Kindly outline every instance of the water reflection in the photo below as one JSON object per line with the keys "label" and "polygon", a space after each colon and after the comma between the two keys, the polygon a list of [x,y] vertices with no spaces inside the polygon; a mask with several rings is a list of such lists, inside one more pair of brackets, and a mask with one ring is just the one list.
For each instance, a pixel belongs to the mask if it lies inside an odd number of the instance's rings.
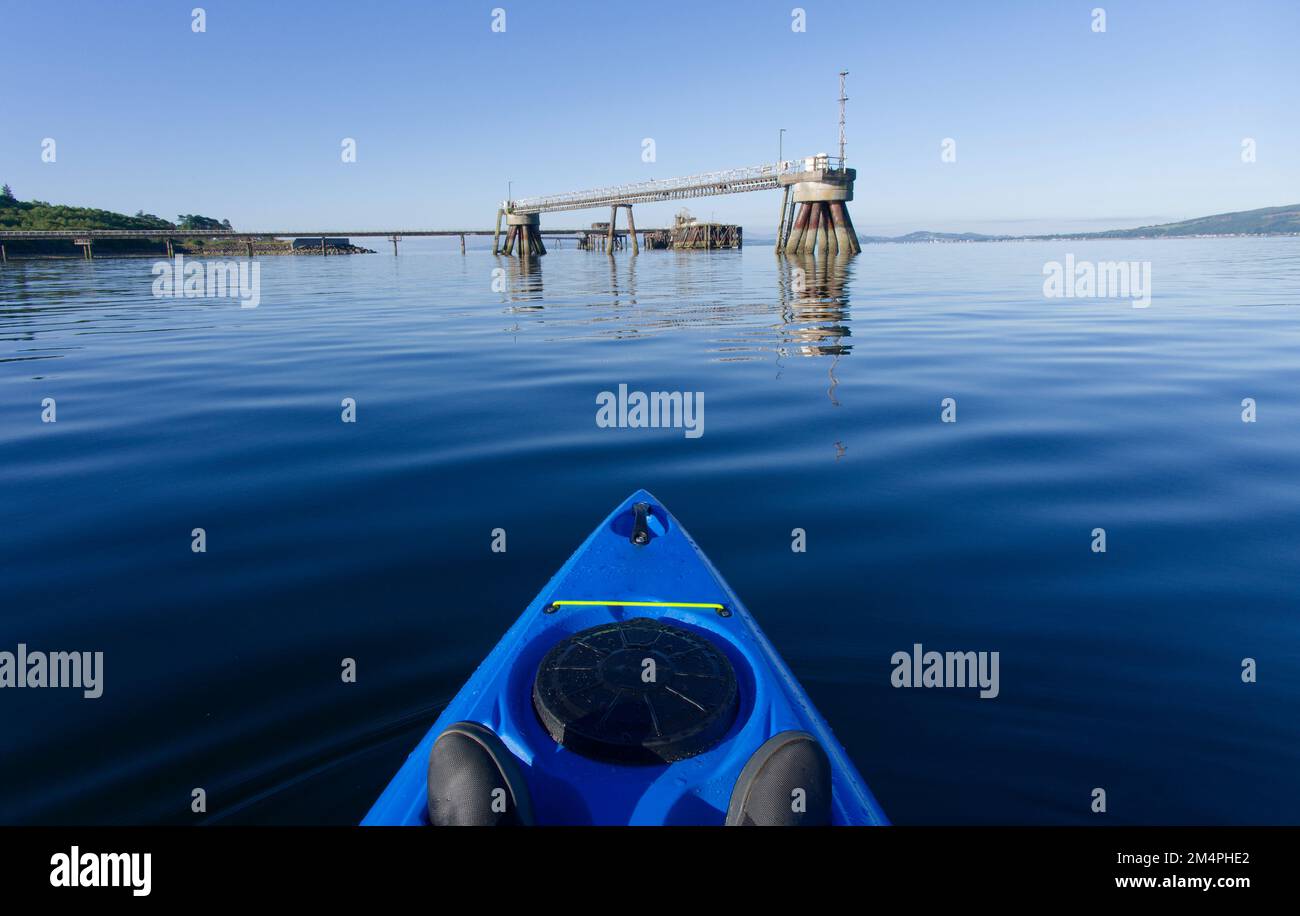
{"label": "water reflection", "polygon": [[[637,304],[636,289],[636,280],[637,258],[630,256],[627,260],[625,284],[623,288],[626,293],[626,304],[634,306]],[[610,292],[613,305],[620,305],[620,295],[619,268],[620,260],[609,254],[608,259],[610,274]]]}
{"label": "water reflection", "polygon": [[[851,333],[848,311],[849,301],[845,292],[852,260],[850,255],[820,257],[809,254],[788,255],[779,251],[777,278],[782,318],[783,354],[792,353],[804,356],[833,356],[838,358],[851,352],[852,346],[847,340]],[[832,368],[830,396],[833,402],[835,381]]]}
{"label": "water reflection", "polygon": [[[659,257],[619,257],[606,253],[604,266],[590,254],[551,263],[553,289],[543,292],[542,262],[535,258],[498,258],[503,282],[496,289],[509,314],[545,316],[547,339],[558,341],[594,337],[631,338],[694,328],[707,331],[720,361],[731,362],[791,357],[844,357],[852,352],[848,289],[854,261],[853,257],[778,253],[775,266],[776,298],[770,295],[771,276],[763,276],[756,295],[748,293],[746,278],[757,266],[738,251],[709,253],[674,251]],[[827,398],[836,403],[834,366],[829,368]],[[763,274],[772,268],[764,256]]]}
{"label": "water reflection", "polygon": [[[515,305],[510,307],[509,311],[524,311],[542,310],[543,288],[542,261],[540,257],[513,257],[497,256],[498,269],[504,269],[504,275],[498,273],[498,277],[504,276],[505,288],[500,290],[510,302],[517,303],[535,302],[540,304],[534,305]],[[499,267],[504,264],[504,268]]]}

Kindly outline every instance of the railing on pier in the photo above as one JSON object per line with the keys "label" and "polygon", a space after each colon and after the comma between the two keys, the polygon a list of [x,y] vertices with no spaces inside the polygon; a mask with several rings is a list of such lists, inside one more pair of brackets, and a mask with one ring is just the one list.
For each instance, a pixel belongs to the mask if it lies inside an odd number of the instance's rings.
{"label": "railing on pier", "polygon": [[503,202],[503,210],[516,213],[534,213],[585,209],[605,206],[617,206],[775,189],[780,187],[780,176],[815,170],[841,170],[845,166],[839,157],[816,156],[806,158],[668,179],[654,180],[567,193],[527,198]]}

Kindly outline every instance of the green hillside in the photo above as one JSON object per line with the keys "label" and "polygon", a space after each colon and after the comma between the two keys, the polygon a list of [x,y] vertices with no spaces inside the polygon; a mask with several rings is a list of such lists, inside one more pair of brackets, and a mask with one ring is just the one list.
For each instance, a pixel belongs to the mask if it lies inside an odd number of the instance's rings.
{"label": "green hillside", "polygon": [[197,229],[230,230],[229,221],[222,221],[193,214],[179,215],[176,223],[151,214],[139,212],[134,216],[100,209],[51,204],[43,201],[19,201],[7,184],[0,191],[0,230],[135,229]]}
{"label": "green hillside", "polygon": [[1093,238],[1142,238],[1205,235],[1260,234],[1283,234],[1300,233],[1300,204],[1212,215],[1179,222],[1122,230],[1112,230],[1070,237]]}

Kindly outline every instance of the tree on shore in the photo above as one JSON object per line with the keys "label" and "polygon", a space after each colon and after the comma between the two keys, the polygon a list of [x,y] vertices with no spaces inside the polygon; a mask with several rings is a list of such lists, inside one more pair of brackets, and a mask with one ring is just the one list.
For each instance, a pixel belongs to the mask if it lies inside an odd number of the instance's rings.
{"label": "tree on shore", "polygon": [[231,230],[230,220],[220,220],[196,214],[180,214],[177,218],[178,227],[183,230]]}
{"label": "tree on shore", "polygon": [[17,201],[10,186],[6,182],[0,190],[0,200],[7,202]]}

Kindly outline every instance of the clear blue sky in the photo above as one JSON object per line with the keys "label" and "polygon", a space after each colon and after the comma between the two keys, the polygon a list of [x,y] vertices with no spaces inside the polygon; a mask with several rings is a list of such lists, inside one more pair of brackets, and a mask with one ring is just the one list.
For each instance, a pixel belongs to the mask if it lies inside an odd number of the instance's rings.
{"label": "clear blue sky", "polygon": [[[267,2],[220,0],[86,2],[2,0],[0,175],[21,197],[167,215],[195,212],[231,220],[238,228],[488,227],[511,179],[517,197],[773,161],[782,126],[787,157],[836,149],[838,69],[849,69],[848,160],[860,171],[853,215],[860,231],[1099,229],[1300,201],[1300,2],[1159,0],[979,2],[591,2]],[[771,192],[695,201],[692,210],[765,232],[774,226],[780,198]],[[639,207],[639,225],[664,225],[677,205]],[[589,211],[547,218],[551,226],[608,218]],[[340,162],[340,141],[357,139],[357,163]],[[207,10],[207,33],[191,32],[191,8]],[[57,163],[41,163],[41,141],[57,139]],[[807,32],[791,31],[791,8],[807,10]],[[956,139],[957,163],[940,162],[940,143]],[[1241,142],[1257,140],[1257,163],[1241,163]],[[1105,7],[1107,32],[1093,33],[1091,9]],[[505,34],[490,31],[492,10],[507,10]],[[656,140],[657,162],[641,161],[645,137]]]}

